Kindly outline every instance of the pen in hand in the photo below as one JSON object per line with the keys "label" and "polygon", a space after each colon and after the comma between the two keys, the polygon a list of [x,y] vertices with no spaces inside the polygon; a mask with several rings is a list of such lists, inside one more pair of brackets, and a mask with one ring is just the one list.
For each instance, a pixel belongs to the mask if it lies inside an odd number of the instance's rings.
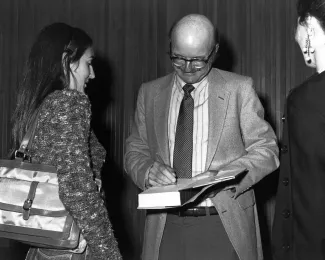
{"label": "pen in hand", "polygon": [[164,163],[164,161],[158,153],[157,152],[156,157],[157,162],[158,162],[163,165],[163,168],[162,173],[166,179],[170,180],[170,183],[166,183],[165,185],[177,184],[177,177],[175,171],[169,166]]}

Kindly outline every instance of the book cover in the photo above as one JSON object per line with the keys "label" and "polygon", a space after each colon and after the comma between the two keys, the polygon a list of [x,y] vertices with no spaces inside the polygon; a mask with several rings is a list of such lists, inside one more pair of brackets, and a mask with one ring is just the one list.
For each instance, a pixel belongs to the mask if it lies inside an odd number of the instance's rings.
{"label": "book cover", "polygon": [[178,179],[176,184],[172,185],[162,186],[156,187],[152,187],[142,192],[138,196],[138,209],[159,209],[173,207],[178,207],[194,201],[208,189],[216,184],[225,182],[231,180],[235,180],[238,176],[243,174],[248,171],[244,168],[227,167],[218,171],[208,171],[213,174],[209,177],[208,177],[197,180],[187,179]]}

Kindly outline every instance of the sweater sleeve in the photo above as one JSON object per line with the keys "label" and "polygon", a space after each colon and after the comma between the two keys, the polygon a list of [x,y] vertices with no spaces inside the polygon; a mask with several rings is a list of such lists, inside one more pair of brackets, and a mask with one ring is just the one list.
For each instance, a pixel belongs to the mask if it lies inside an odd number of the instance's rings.
{"label": "sweater sleeve", "polygon": [[101,180],[101,169],[105,161],[106,154],[106,150],[104,148],[100,143],[97,138],[93,130],[91,130],[90,139],[90,152],[93,170],[95,176],[94,177]]}
{"label": "sweater sleeve", "polygon": [[47,106],[46,111],[47,124],[46,128],[51,137],[50,148],[55,157],[51,160],[56,166],[58,171],[59,193],[60,198],[66,208],[75,220],[88,244],[92,253],[93,259],[99,260],[106,259],[121,259],[120,254],[104,202],[101,198],[96,185],[94,181],[89,152],[90,116],[90,105],[87,96],[76,92],[69,92],[69,95],[63,95],[63,98],[56,99]]}

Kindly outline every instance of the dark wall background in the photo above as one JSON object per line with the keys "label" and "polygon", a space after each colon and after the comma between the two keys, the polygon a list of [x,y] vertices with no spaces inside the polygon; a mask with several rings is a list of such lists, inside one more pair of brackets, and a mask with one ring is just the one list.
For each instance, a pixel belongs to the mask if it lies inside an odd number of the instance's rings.
{"label": "dark wall background", "polygon": [[[10,147],[10,117],[15,104],[15,93],[30,46],[38,31],[49,23],[60,21],[83,28],[92,36],[98,59],[95,64],[96,78],[90,86],[88,92],[93,105],[94,118],[93,123],[98,136],[108,151],[107,163],[104,170],[104,178],[108,199],[109,210],[125,259],[139,259],[144,221],[144,212],[136,210],[138,189],[125,176],[122,165],[124,150],[124,140],[128,136],[135,106],[136,95],[141,83],[164,75],[172,70],[167,53],[168,49],[167,33],[174,21],[189,13],[200,13],[208,16],[218,28],[222,38],[220,56],[215,66],[249,76],[254,79],[256,89],[265,107],[267,119],[272,125],[281,141],[281,117],[286,96],[291,89],[313,72],[306,68],[299,50],[294,41],[294,29],[296,21],[295,0],[125,0],[0,0],[0,158],[4,158]],[[276,172],[256,186],[265,250],[268,257],[269,229],[272,222],[277,176]],[[26,247],[8,240],[0,240],[0,259],[23,259]]]}

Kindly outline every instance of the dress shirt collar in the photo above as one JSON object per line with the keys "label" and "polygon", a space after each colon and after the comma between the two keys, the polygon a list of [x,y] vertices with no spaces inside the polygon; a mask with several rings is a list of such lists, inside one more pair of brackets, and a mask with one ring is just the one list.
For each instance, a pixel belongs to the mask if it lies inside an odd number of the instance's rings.
{"label": "dress shirt collar", "polygon": [[[208,81],[208,77],[206,75],[201,81],[196,83],[192,84],[195,89],[194,88],[193,92],[196,92],[198,88],[199,89],[200,89],[206,85]],[[176,74],[175,82],[178,89],[181,93],[183,93],[183,89],[182,89],[186,83],[177,75]]]}

